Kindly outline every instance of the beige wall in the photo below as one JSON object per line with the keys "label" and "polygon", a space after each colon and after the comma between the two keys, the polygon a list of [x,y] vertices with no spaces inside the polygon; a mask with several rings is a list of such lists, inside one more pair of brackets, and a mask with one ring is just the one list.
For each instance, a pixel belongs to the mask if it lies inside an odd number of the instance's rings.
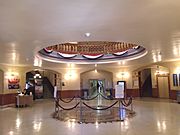
{"label": "beige wall", "polygon": [[[64,69],[52,69],[59,73],[61,73],[61,78],[63,83],[64,81],[65,85],[66,86],[62,86],[62,90],[80,90],[80,74],[86,71],[93,70],[90,68],[71,68],[73,69],[66,68],[68,69],[62,68]],[[4,72],[4,86],[2,94],[3,93],[15,93],[18,91],[16,90],[8,90],[7,86],[8,84],[5,73],[6,74],[8,72],[17,72],[19,75],[20,81],[20,85],[23,90],[25,87],[26,72],[32,71],[33,70],[38,68],[36,67],[15,67],[0,65],[0,70],[1,68]],[[113,88],[117,81],[124,80],[127,82],[127,88],[132,88],[132,81],[131,72],[127,67],[125,68],[114,68],[116,69],[110,68],[109,69],[107,68],[106,70],[113,73]],[[124,72],[128,73],[128,76],[124,75],[123,78],[120,74],[119,76],[120,72]],[[69,73],[71,70],[73,71],[71,77],[70,75],[68,79],[67,77]],[[100,70],[104,70],[102,69],[97,69]]]}
{"label": "beige wall", "polygon": [[178,78],[179,77],[180,71],[180,61],[172,61],[174,62],[170,62],[160,63],[160,65],[161,65],[168,68],[169,69],[170,77],[170,86],[171,90],[180,90],[180,86],[173,86],[173,74],[178,74]]}
{"label": "beige wall", "polygon": [[69,67],[68,67],[65,69],[66,68],[62,69],[55,70],[60,73],[61,73],[62,78],[62,82],[66,85],[64,86],[62,86],[62,91],[65,90],[78,90],[82,89],[80,87],[80,74],[86,71],[88,71],[91,69],[89,68],[76,68],[76,66],[71,68]]}
{"label": "beige wall", "polygon": [[4,74],[2,70],[0,70],[0,94],[2,94],[3,93],[4,83],[3,84],[4,80]]}
{"label": "beige wall", "polygon": [[128,89],[132,89],[133,88],[132,85],[132,72],[130,68],[127,67],[125,68],[111,69],[111,70],[113,73],[113,85],[115,86],[117,83],[117,81],[126,81],[126,88]]}
{"label": "beige wall", "polygon": [[[62,74],[62,82],[66,83],[65,84],[65,86],[62,86],[62,90],[78,90],[82,89],[80,87],[80,74],[86,71],[92,70],[92,67],[91,69],[87,68],[74,68],[72,69],[73,71],[72,76],[67,79],[66,76],[69,72],[71,69],[61,69],[55,70]],[[126,67],[127,68],[123,68],[119,67],[121,68],[108,68],[104,69],[100,68],[97,68],[97,70],[103,70],[108,71],[113,73],[113,89],[114,87],[118,80],[119,81],[126,81],[127,85],[128,90],[129,89],[132,89],[132,70],[134,69],[130,68]],[[121,74],[122,72],[126,74],[122,76]]]}
{"label": "beige wall", "polygon": [[64,82],[65,86],[62,86],[62,90],[80,90],[80,74],[81,73],[77,72],[73,74],[68,78],[64,77],[66,76],[66,72],[64,73],[63,71],[62,74],[63,78],[62,76],[62,82]]}
{"label": "beige wall", "polygon": [[62,69],[58,69],[54,70],[59,73],[60,73],[61,82],[65,84],[65,86],[62,86],[61,90],[63,91],[64,90],[80,90],[80,71],[82,70],[73,68],[72,69],[66,68],[66,69],[64,68]]}
{"label": "beige wall", "polygon": [[[26,78],[26,73],[33,70],[37,69],[37,67],[24,67],[12,66],[4,65],[0,64],[0,68],[4,73],[2,78],[4,79],[3,82],[3,87],[0,91],[0,93],[6,94],[7,93],[17,93],[17,89],[8,89],[8,79],[7,75],[10,73],[16,73],[18,76],[20,80],[20,86],[21,90],[24,90],[25,86]],[[0,71],[0,78],[2,81],[1,77],[2,75]],[[1,84],[0,88],[2,86]]]}
{"label": "beige wall", "polygon": [[164,75],[168,75],[169,73],[169,69],[165,67],[161,66],[154,65],[153,67],[152,65],[151,72],[152,84],[152,88],[157,88],[157,80],[156,76],[159,71],[160,76],[161,74]]}
{"label": "beige wall", "polygon": [[[83,68],[83,65],[82,68],[76,68],[76,67],[71,69],[69,68],[55,69],[57,68],[52,69],[59,73],[61,73],[62,78],[61,76],[62,82],[66,83],[65,84],[65,86],[62,86],[62,90],[80,90],[80,74],[86,71],[92,70],[92,68]],[[14,93],[18,91],[16,90],[9,90],[7,87],[8,84],[6,76],[8,72],[17,72],[19,75],[20,81],[20,85],[23,90],[25,86],[25,82],[26,72],[30,71],[36,68],[37,67],[14,67],[6,65],[1,65],[0,63],[0,68],[4,73],[0,72],[0,78],[3,83],[1,82],[0,88],[0,93]],[[104,69],[101,67],[100,69],[98,66],[98,70],[105,70],[113,73],[113,88],[117,81],[122,81],[122,80],[127,82],[127,88],[129,89],[133,89],[138,87],[134,87],[133,84],[134,79],[137,79],[137,77],[134,77],[134,71],[138,72],[137,71],[136,69],[141,67],[134,66],[124,67],[116,66],[118,67],[111,67]],[[170,74],[170,84],[171,90],[180,90],[180,86],[177,87],[173,86],[172,75],[172,74],[177,73],[179,74],[180,72],[180,61],[175,61],[177,62],[172,62],[156,63],[156,66],[159,65],[163,67],[164,67],[163,71],[168,71]],[[156,80],[155,76],[154,75],[156,71],[156,68],[152,68],[152,84],[155,89],[157,87]],[[152,67],[152,65],[143,67],[144,68]],[[1,78],[4,78],[4,80],[2,79]]]}

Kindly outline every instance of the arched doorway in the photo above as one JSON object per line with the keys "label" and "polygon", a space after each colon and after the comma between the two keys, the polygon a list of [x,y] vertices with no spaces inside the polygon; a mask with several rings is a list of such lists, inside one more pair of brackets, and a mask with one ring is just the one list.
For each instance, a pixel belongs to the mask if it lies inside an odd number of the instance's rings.
{"label": "arched doorway", "polygon": [[33,94],[33,98],[36,99],[42,99],[53,98],[54,88],[54,86],[57,86],[58,90],[61,90],[61,74],[55,71],[49,70],[33,70],[26,73],[26,83],[31,85],[31,90]]}
{"label": "arched doorway", "polygon": [[98,94],[99,93],[103,94],[104,96],[108,96],[107,97],[112,95],[113,81],[113,74],[110,72],[103,70],[97,70],[97,72],[93,70],[89,70],[91,71],[87,71],[80,74],[81,84],[81,89],[84,96],[85,97],[91,98],[92,97]]}

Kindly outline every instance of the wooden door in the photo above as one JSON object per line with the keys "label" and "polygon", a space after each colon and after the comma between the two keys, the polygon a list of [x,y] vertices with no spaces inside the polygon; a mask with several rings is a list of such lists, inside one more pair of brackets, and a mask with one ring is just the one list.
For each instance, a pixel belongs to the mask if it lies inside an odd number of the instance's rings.
{"label": "wooden door", "polygon": [[159,97],[162,98],[169,98],[169,78],[166,76],[164,76],[160,77],[162,76],[158,77],[158,83]]}

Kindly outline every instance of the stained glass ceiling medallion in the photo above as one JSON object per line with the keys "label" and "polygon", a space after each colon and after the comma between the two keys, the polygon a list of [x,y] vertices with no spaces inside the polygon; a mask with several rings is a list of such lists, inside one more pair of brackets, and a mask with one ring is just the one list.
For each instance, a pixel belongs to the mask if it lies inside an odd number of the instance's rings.
{"label": "stained glass ceiling medallion", "polygon": [[131,60],[139,58],[147,54],[147,52],[145,48],[141,46],[135,44],[122,42],[115,42],[95,41],[86,41],[88,42],[83,41],[85,42],[72,42],[54,45],[44,48],[38,52],[39,57],[40,57],[45,60],[53,62],[64,63],[68,63],[85,64],[104,63],[109,63],[116,62],[120,60]]}

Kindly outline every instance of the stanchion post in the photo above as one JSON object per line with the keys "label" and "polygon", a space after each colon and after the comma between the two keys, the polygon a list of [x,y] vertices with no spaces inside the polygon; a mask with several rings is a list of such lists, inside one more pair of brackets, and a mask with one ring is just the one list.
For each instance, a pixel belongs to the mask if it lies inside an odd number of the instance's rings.
{"label": "stanchion post", "polygon": [[55,111],[56,117],[59,117],[59,108],[57,104],[58,100],[57,99],[53,100],[55,101]]}
{"label": "stanchion post", "polygon": [[55,114],[56,112],[56,108],[57,106],[56,99],[54,99],[55,105]]}
{"label": "stanchion post", "polygon": [[79,122],[81,125],[82,121],[82,101],[80,97],[80,120]]}
{"label": "stanchion post", "polygon": [[122,110],[123,108],[122,109],[121,99],[119,97],[119,109],[120,121],[124,121]]}
{"label": "stanchion post", "polygon": [[131,109],[130,113],[133,114],[134,113],[133,108],[133,101],[131,104]]}
{"label": "stanchion post", "polygon": [[60,109],[58,111],[58,116],[62,121],[63,119],[63,111],[64,110]]}
{"label": "stanchion post", "polygon": [[76,95],[75,100],[77,105],[77,99],[78,99]]}

